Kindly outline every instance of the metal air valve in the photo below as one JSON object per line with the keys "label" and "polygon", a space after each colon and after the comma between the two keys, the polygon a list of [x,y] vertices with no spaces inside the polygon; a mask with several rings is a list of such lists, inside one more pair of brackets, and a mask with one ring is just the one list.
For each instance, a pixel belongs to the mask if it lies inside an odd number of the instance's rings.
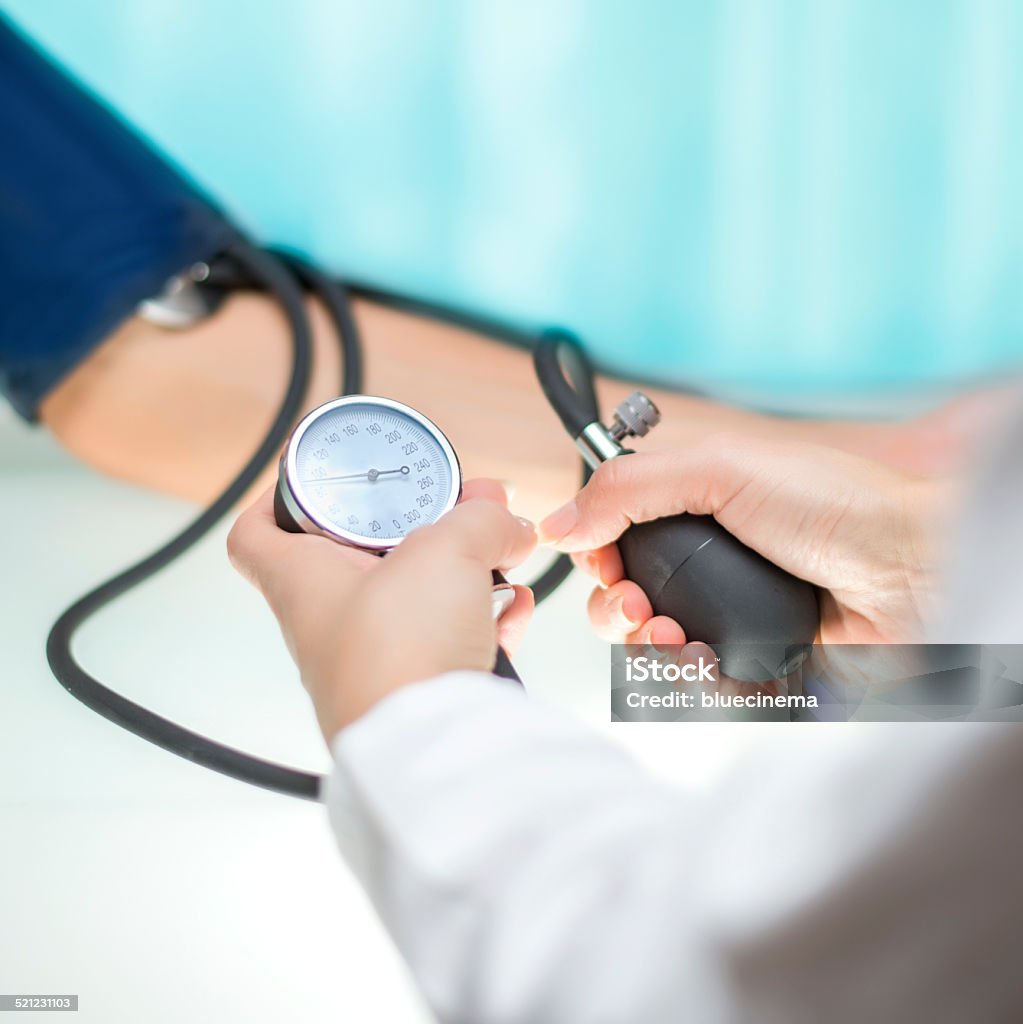
{"label": "metal air valve", "polygon": [[[820,619],[814,586],[787,573],[735,538],[711,515],[680,514],[631,525],[617,540],[626,577],[639,585],[647,595],[655,614],[667,616],[681,624],[688,637],[711,644],[720,659],[722,673],[744,682],[759,682],[785,678],[801,664],[812,648]],[[659,410],[647,396],[636,390],[616,408],[610,428],[597,421],[588,424],[576,438],[577,447],[592,470],[612,459],[633,453],[621,443],[630,436],[643,437],[661,420]]]}
{"label": "metal air valve", "polygon": [[637,390],[633,392],[616,407],[612,424],[608,432],[614,440],[621,442],[624,438],[632,436],[643,437],[660,422],[661,415],[656,405],[642,392]]}
{"label": "metal air valve", "polygon": [[603,462],[629,452],[620,442],[631,436],[642,437],[660,422],[660,413],[656,405],[642,392],[634,391],[616,407],[611,426],[606,428],[601,422],[593,422],[586,426],[576,439],[576,445],[586,462],[593,469]]}

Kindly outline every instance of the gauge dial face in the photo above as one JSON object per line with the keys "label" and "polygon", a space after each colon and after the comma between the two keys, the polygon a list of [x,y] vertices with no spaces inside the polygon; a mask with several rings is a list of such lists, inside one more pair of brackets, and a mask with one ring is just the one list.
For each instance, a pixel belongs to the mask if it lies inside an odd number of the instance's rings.
{"label": "gauge dial face", "polygon": [[354,396],[330,402],[309,414],[295,431],[285,457],[288,488],[300,508],[318,528],[351,544],[378,549],[392,548],[416,528],[433,522],[455,505],[461,492],[461,475],[453,448],[439,429],[423,415],[393,400],[362,396]]}

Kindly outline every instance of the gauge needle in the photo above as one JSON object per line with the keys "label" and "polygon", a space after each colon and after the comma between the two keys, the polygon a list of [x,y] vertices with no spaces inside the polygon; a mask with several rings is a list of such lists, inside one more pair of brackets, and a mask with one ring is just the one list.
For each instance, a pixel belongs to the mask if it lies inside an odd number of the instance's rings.
{"label": "gauge needle", "polygon": [[366,479],[374,481],[383,476],[396,475],[407,475],[409,471],[409,466],[403,466],[398,468],[389,470],[379,470],[372,468],[363,473],[307,479],[302,483],[321,483],[345,481],[359,479]]}

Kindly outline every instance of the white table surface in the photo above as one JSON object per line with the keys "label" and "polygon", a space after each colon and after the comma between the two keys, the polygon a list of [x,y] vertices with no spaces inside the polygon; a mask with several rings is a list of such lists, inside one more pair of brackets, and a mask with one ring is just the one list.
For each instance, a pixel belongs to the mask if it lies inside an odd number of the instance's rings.
{"label": "white table surface", "polygon": [[[50,624],[64,606],[95,582],[147,551],[189,518],[191,506],[95,475],[63,454],[41,430],[31,430],[0,410],[0,992],[79,994],[81,1022],[232,1022],[421,1021],[429,1018],[392,946],[336,853],[322,807],[260,791],[187,763],[124,732],[77,703],[53,680],[43,648]],[[83,665],[114,688],[177,721],[255,753],[318,770],[326,767],[326,751],[275,624],[257,595],[232,571],[224,554],[225,525],[181,562],[86,625],[76,647]],[[711,778],[740,751],[772,731],[772,726],[608,725],[608,653],[585,626],[586,582],[576,577],[540,612],[516,663],[533,696],[587,719],[636,752],[659,774],[694,787]]]}

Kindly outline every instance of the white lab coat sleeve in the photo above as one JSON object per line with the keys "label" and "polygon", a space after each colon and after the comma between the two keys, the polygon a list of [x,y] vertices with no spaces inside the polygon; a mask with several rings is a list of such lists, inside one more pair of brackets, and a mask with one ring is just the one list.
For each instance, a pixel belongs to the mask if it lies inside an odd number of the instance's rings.
{"label": "white lab coat sleeve", "polygon": [[[1004,978],[1017,976],[1013,941],[1021,908],[1015,876],[1020,839],[1014,787],[1003,783],[1021,773],[1018,734],[1008,746],[979,727],[881,726],[839,744],[835,733],[788,759],[784,747],[737,772],[732,782],[697,797],[657,783],[609,740],[528,698],[507,682],[479,673],[454,673],[398,691],[336,737],[326,801],[339,844],[440,1020],[488,1024],[758,1020],[768,1022],[994,1019],[1018,993],[1007,993]],[[976,752],[999,753],[995,771],[982,770]],[[681,745],[692,726],[674,725]],[[1000,817],[1012,833],[991,833]]]}

